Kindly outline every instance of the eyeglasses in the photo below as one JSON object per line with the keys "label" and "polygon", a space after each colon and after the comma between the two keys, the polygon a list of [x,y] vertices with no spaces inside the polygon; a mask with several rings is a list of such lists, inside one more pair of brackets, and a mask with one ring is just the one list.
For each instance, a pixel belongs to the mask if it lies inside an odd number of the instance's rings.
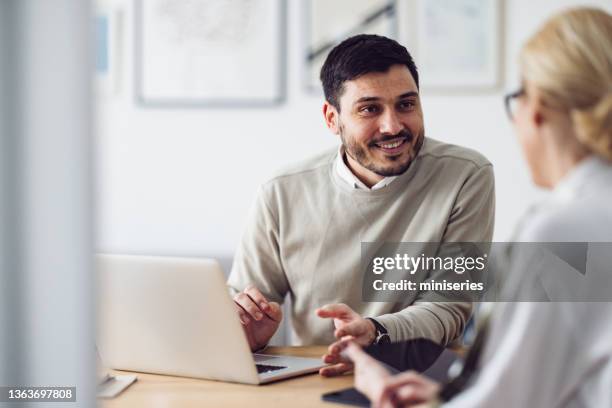
{"label": "eyeglasses", "polygon": [[515,115],[517,106],[517,99],[525,94],[525,90],[521,87],[520,89],[514,92],[507,94],[504,98],[506,112],[510,120],[514,120]]}

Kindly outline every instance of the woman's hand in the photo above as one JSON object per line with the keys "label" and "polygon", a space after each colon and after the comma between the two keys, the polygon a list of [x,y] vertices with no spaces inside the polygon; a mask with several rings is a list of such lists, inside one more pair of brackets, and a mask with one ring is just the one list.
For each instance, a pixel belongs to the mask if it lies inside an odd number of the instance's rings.
{"label": "woman's hand", "polygon": [[348,341],[344,346],[342,354],[353,362],[355,374],[355,387],[369,398],[374,408],[401,407],[410,407],[422,405],[428,405],[436,400],[440,389],[439,384],[413,371],[403,373],[393,376],[377,361],[362,350],[356,343]]}

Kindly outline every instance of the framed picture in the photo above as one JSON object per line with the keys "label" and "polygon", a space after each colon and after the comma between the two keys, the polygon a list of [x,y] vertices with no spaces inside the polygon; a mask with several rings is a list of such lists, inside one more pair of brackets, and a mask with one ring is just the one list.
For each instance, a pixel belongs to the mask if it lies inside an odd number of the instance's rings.
{"label": "framed picture", "polygon": [[246,107],[276,105],[284,101],[286,90],[285,48],[286,30],[286,0],[196,0],[186,1],[164,0],[135,0],[135,83],[137,100],[146,106],[221,107]]}
{"label": "framed picture", "polygon": [[451,2],[446,0],[418,0],[416,14],[417,38],[416,60],[420,75],[420,81],[423,88],[437,90],[481,90],[494,89],[501,84],[501,11],[500,0],[455,0]]}
{"label": "framed picture", "polygon": [[120,63],[121,49],[120,45],[122,13],[118,8],[111,7],[97,6],[94,18],[95,38],[94,79],[96,92],[100,95],[112,96],[118,92],[120,84]]}
{"label": "framed picture", "polygon": [[303,12],[305,17],[303,64],[304,68],[304,80],[306,91],[322,93],[319,77],[321,68],[330,50],[343,40],[350,36],[363,33],[368,34],[378,34],[393,38],[397,37],[397,1],[383,0],[304,0],[304,8]]}

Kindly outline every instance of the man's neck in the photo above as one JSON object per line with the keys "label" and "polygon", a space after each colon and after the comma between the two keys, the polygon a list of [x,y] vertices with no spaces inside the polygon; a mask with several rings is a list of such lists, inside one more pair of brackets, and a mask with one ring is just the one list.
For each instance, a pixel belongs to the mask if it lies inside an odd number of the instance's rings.
{"label": "man's neck", "polygon": [[343,158],[344,162],[352,173],[363,183],[369,188],[370,188],[382,180],[384,177],[364,167],[355,160],[344,150]]}

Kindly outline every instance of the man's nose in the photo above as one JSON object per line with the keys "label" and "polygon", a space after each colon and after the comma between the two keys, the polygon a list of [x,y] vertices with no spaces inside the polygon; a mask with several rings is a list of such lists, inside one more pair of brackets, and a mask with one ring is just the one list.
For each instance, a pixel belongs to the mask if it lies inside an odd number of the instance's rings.
{"label": "man's nose", "polygon": [[386,134],[395,135],[404,129],[404,127],[399,118],[397,114],[394,110],[388,109],[380,118],[379,130],[381,134]]}

